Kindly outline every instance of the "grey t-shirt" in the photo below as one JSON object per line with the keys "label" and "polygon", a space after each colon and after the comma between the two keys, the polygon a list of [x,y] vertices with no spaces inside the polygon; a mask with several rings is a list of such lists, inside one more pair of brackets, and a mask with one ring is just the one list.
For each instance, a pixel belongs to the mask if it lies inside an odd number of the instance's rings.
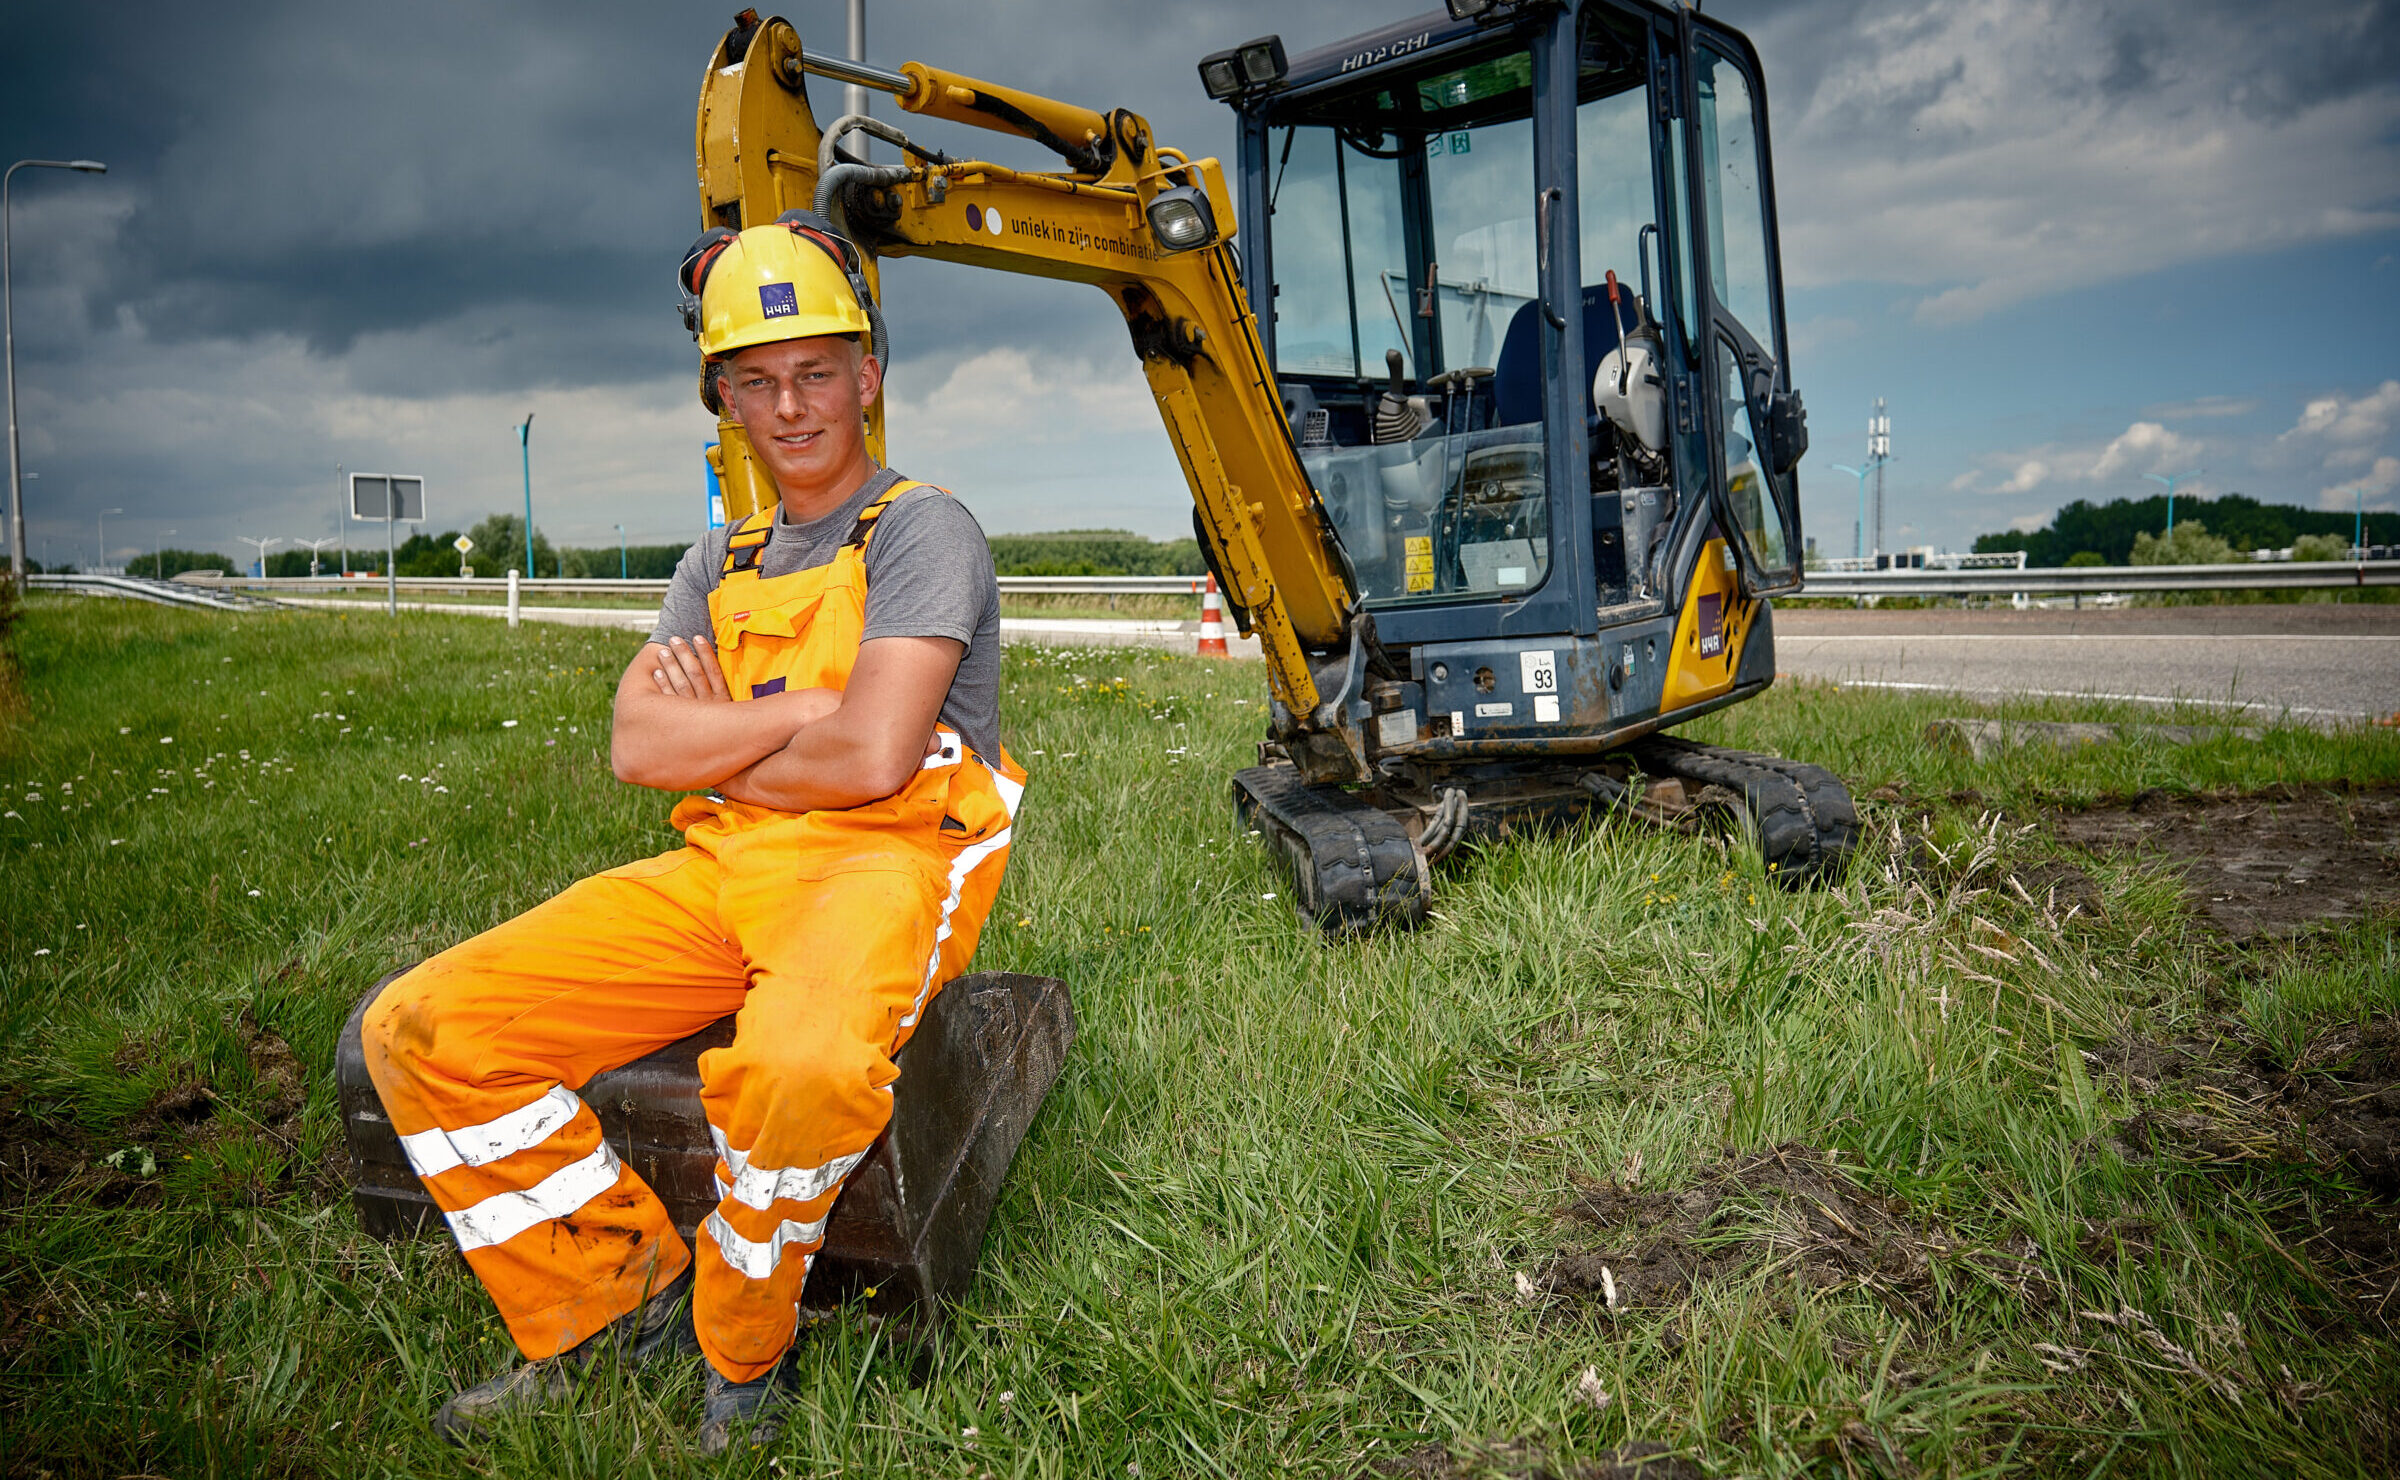
{"label": "grey t-shirt", "polygon": [[[1001,744],[998,708],[1001,663],[999,595],[988,545],[977,521],[959,500],[929,486],[904,493],[881,513],[865,550],[867,590],[863,639],[929,636],[951,638],[966,648],[939,715],[980,755],[997,761]],[[779,513],[759,568],[764,579],[782,576],[830,564],[862,510],[902,479],[883,468],[831,514],[807,523],[791,523]],[[650,641],[663,644],[674,636],[706,641],[712,633],[707,600],[719,581],[732,528],[708,530],[679,560]]]}

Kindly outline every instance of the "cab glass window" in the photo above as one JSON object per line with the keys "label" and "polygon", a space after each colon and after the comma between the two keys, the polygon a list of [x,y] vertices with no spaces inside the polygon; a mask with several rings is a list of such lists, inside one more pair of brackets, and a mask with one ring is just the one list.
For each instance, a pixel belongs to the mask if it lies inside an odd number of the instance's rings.
{"label": "cab glass window", "polygon": [[1717,300],[1780,362],[1783,353],[1771,312],[1762,164],[1751,91],[1747,78],[1731,59],[1705,44],[1697,51],[1698,130],[1704,193],[1703,200],[1713,290]]}
{"label": "cab glass window", "polygon": [[1284,373],[1354,377],[1357,373],[1357,345],[1349,299],[1344,231],[1339,229],[1343,210],[1336,138],[1329,129],[1284,130],[1280,156],[1271,167],[1270,213],[1303,229],[1277,232],[1273,237],[1274,317],[1277,360]]}
{"label": "cab glass window", "polygon": [[1783,494],[1782,477],[1769,469],[1747,397],[1741,358],[1731,339],[1719,335],[1717,346],[1725,422],[1724,477],[1734,529],[1729,534],[1742,542],[1760,574],[1773,581],[1789,575],[1794,564],[1783,512],[1789,501]]}
{"label": "cab glass window", "polygon": [[[1435,133],[1427,141],[1427,181],[1436,261],[1434,303],[1438,315],[1441,368],[1493,367],[1514,316],[1537,297],[1531,120],[1520,119]],[[1392,285],[1406,295],[1409,285],[1403,280]]]}
{"label": "cab glass window", "polygon": [[1407,270],[1397,149],[1377,148],[1353,134],[1322,126],[1277,130],[1270,138],[1270,210],[1273,220],[1273,304],[1277,366],[1282,375],[1332,376],[1347,380],[1381,375],[1387,349],[1409,349],[1403,316]]}

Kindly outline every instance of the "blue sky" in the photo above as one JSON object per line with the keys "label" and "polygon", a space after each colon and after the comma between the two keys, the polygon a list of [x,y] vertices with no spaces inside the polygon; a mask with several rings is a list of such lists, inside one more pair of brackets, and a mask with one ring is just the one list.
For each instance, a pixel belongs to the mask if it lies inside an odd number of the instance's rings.
{"label": "blue sky", "polygon": [[[2204,469],[2177,492],[2236,493],[2309,507],[2353,507],[2343,488],[2363,488],[2367,508],[2396,509],[2393,476],[2374,464],[2393,450],[2400,407],[2387,387],[2400,369],[2400,236],[2381,232],[2360,239],[2187,263],[2031,301],[1961,325],[1917,323],[1908,297],[1881,283],[1803,289],[1792,296],[1801,346],[1794,357],[1811,413],[1812,451],[1803,473],[1806,524],[1826,554],[1849,553],[1857,484],[1829,463],[1862,464],[1869,404],[1884,395],[1893,421],[1894,460],[1887,469],[1887,545],[1960,545],[1975,533],[2046,517],[2068,498],[2148,497],[2165,491],[2141,475]],[[2368,407],[2376,433],[2342,441],[2291,435],[2310,406],[2331,400]],[[2162,432],[2108,459],[2110,446],[2144,424]],[[2029,462],[2046,471],[2010,487]]]}
{"label": "blue sky", "polygon": [[[673,318],[671,268],[696,228],[689,126],[700,68],[731,3],[422,3],[397,27],[390,7],[260,0],[218,7],[0,8],[0,151],[108,159],[107,178],[20,173],[14,214],[18,351],[33,553],[88,561],[97,509],[108,508],[112,559],[166,539],[238,552],[235,536],[332,534],[336,465],[425,473],[439,525],[519,505],[515,422],[533,411],[536,521],[570,544],[689,537],[707,417],[692,395],[692,349]],[[2392,0],[2279,5],[2191,0],[1721,0],[1708,8],[1750,31],[1766,61],[1798,374],[1816,442],[1802,473],[1809,530],[1829,553],[1848,549],[1855,485],[1829,465],[1858,459],[1871,400],[1888,397],[1894,430],[1887,542],[1953,545],[2081,498],[2143,494],[2142,473],[2204,466],[2191,491],[2348,506],[2342,488],[2365,486],[2371,507],[2400,508],[2400,19]],[[1092,290],[906,261],[889,271],[895,464],[954,486],[994,532],[1111,524],[1165,536],[1188,530],[1188,501],[1115,312]],[[1364,0],[1221,0],[1152,8],[1104,0],[869,0],[872,60],[920,59],[1101,106],[1131,105],[1194,152],[1230,152],[1229,114],[1200,95],[1192,64],[1203,52],[1275,29],[1296,53],[1408,13]],[[811,43],[842,35],[834,0],[788,8]],[[1000,144],[1002,161],[1045,168],[1035,150]]]}

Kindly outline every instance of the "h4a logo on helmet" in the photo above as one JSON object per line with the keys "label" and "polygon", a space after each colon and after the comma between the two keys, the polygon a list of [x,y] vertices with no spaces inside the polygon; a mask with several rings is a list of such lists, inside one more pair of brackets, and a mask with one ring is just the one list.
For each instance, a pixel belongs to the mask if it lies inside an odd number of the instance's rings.
{"label": "h4a logo on helmet", "polygon": [[759,286],[763,317],[771,319],[776,317],[797,316],[797,305],[794,285],[790,283],[770,283]]}

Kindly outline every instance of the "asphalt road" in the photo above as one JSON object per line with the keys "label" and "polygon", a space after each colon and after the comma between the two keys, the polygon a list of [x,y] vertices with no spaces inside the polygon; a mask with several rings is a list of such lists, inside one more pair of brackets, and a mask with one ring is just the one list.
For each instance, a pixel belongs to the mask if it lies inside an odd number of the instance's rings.
{"label": "asphalt road", "polygon": [[1948,691],[1984,700],[2033,696],[2090,697],[2163,705],[2188,704],[2232,717],[2292,719],[2323,724],[2382,718],[2400,711],[2400,605],[2298,605],[2008,611],[1791,610],[1776,613],[1777,668],[1782,675],[1867,687]]}

